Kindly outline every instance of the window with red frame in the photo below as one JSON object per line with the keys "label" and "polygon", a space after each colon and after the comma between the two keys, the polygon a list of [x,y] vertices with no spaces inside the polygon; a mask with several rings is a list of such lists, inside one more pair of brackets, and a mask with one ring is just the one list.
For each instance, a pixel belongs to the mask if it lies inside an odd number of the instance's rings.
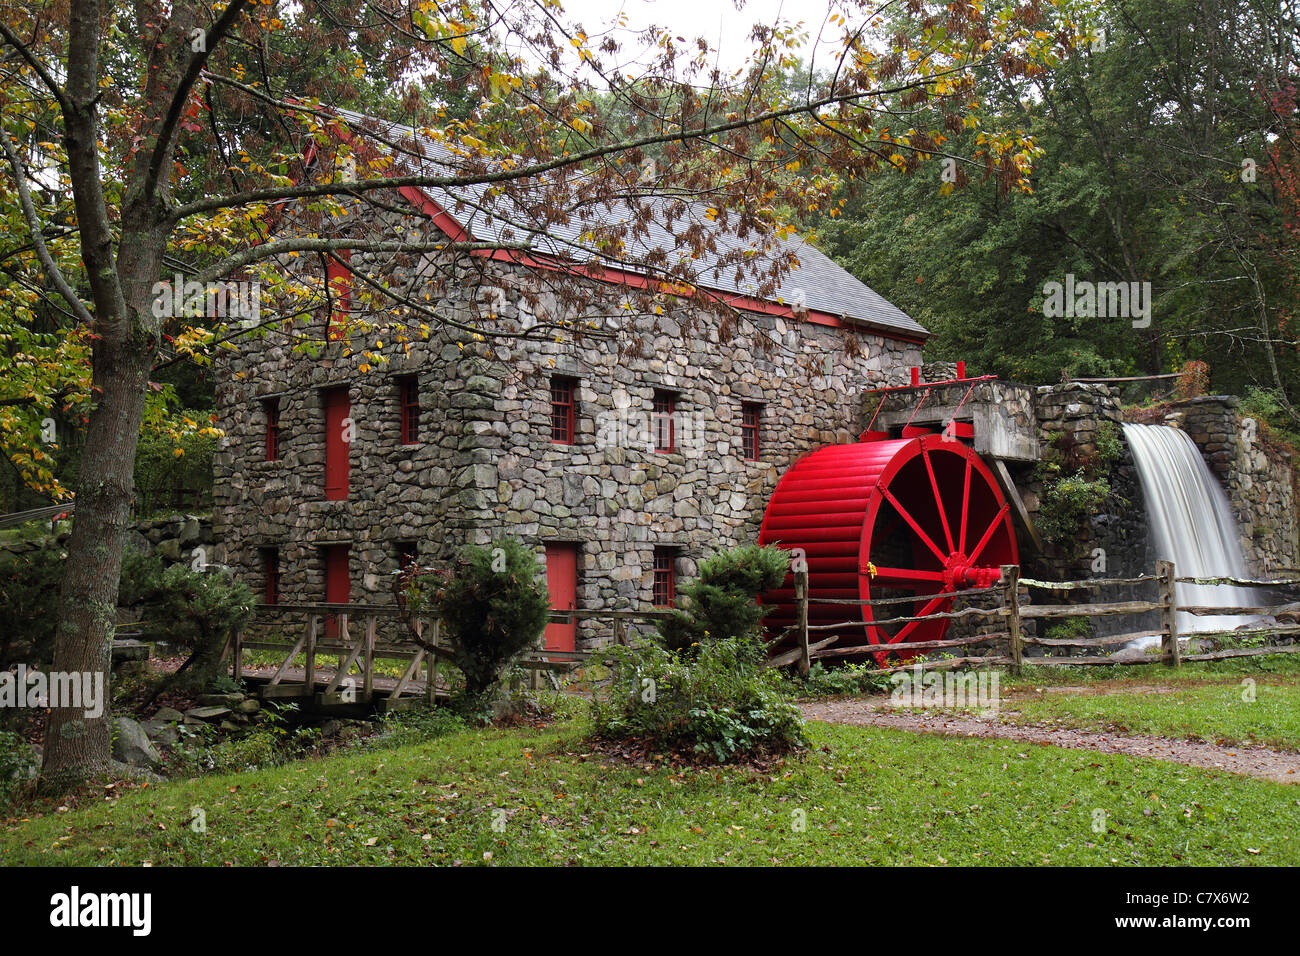
{"label": "window with red frame", "polygon": [[263,406],[265,417],[265,461],[276,461],[280,459],[280,411],[278,398],[263,399]]}
{"label": "window with red frame", "polygon": [[350,295],[352,283],[351,271],[347,264],[350,260],[350,250],[341,250],[335,253],[340,261],[330,258],[327,263],[326,276],[332,308],[327,325],[326,336],[329,341],[343,340],[346,336],[345,326],[350,312]]}
{"label": "window with red frame", "polygon": [[279,555],[279,549],[274,547],[266,547],[261,549],[264,575],[264,604],[269,605],[277,605],[280,600],[280,579],[281,575]]}
{"label": "window with red frame", "polygon": [[418,378],[414,376],[405,376],[397,379],[400,413],[401,444],[418,444],[420,411]]}
{"label": "window with red frame", "polygon": [[573,444],[575,439],[576,423],[576,380],[567,377],[553,376],[550,382],[552,443]]}
{"label": "window with red frame", "polygon": [[653,584],[653,604],[657,607],[671,608],[675,606],[675,593],[676,587],[675,576],[676,548],[668,547],[656,547],[654,551]]}
{"label": "window with red frame", "polygon": [[760,424],[763,405],[759,403],[743,403],[742,408],[742,421],[741,426],[743,455],[745,459],[754,460],[759,459],[760,445]]}
{"label": "window with red frame", "polygon": [[677,398],[677,393],[655,390],[653,401],[652,426],[655,453],[670,453],[675,451],[675,418]]}

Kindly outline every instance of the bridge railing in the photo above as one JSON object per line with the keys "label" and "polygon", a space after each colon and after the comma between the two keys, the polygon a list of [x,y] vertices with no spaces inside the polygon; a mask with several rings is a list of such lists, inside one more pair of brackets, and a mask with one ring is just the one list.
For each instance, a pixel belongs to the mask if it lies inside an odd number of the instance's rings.
{"label": "bridge railing", "polygon": [[[323,703],[352,703],[372,700],[379,684],[390,705],[395,701],[413,698],[421,690],[430,702],[447,693],[446,683],[438,680],[438,662],[447,648],[441,637],[442,622],[435,616],[419,616],[414,623],[427,648],[411,638],[399,606],[390,604],[282,603],[256,606],[252,623],[233,635],[223,654],[231,659],[231,676],[238,680],[248,677],[270,677],[262,692],[264,697],[288,697],[314,695],[317,683],[324,681]],[[672,612],[659,609],[629,610],[578,609],[550,612],[551,623],[593,620],[609,620],[614,641],[627,644],[633,622],[652,623]],[[583,650],[555,650],[540,646],[525,653],[518,664],[532,673],[535,687],[542,672],[568,670],[584,662],[590,653]],[[249,652],[271,652],[276,663],[250,671],[246,665]],[[398,678],[378,674],[376,661],[399,661],[405,665]],[[255,630],[277,629],[288,636],[276,640],[251,636]],[[337,657],[336,667],[321,666],[319,657]]]}

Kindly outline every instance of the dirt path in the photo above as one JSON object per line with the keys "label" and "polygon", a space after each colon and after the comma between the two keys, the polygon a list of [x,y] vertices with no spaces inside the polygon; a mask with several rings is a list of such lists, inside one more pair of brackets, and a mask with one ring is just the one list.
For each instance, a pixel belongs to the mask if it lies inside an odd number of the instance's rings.
{"label": "dirt path", "polygon": [[1064,728],[1002,724],[995,719],[936,711],[909,712],[893,709],[887,701],[848,699],[800,704],[805,718],[827,722],[890,728],[954,736],[993,738],[1157,759],[1193,766],[1225,771],[1283,783],[1300,784],[1300,754],[1247,746],[1231,747],[1151,736],[1101,733]]}

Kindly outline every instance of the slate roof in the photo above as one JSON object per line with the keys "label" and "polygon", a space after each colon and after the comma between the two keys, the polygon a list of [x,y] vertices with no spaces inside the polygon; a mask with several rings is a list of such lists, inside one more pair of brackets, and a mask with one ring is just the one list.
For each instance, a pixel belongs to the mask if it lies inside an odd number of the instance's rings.
{"label": "slate roof", "polygon": [[[779,242],[780,252],[793,252],[800,266],[785,275],[775,295],[761,297],[772,302],[805,302],[807,308],[913,338],[928,338],[928,330],[800,237],[790,237]],[[485,200],[486,184],[456,187],[455,195],[442,188],[421,187],[424,193],[458,221],[476,242],[528,242],[545,254],[569,260],[595,254],[582,243],[583,223],[575,217],[572,223],[551,226],[545,234],[529,228],[522,213],[509,214],[510,202],[501,198]],[[337,112],[358,134],[374,129],[382,138],[401,143],[408,148],[417,144],[422,157],[401,152],[395,163],[410,175],[455,176],[454,156],[446,148],[409,127],[338,108]],[[717,254],[705,254],[696,267],[699,285],[726,294],[758,298],[756,284],[746,276],[737,277],[735,265],[720,265]],[[748,247],[746,240],[706,218],[703,205],[695,204],[671,226],[684,229],[692,220],[713,231],[720,254]],[[673,249],[673,235],[665,221],[650,221],[647,236],[628,239],[626,259],[634,263],[644,249]],[[602,218],[605,223],[625,221],[628,210],[606,206]],[[634,273],[636,269],[624,262],[617,265]]]}

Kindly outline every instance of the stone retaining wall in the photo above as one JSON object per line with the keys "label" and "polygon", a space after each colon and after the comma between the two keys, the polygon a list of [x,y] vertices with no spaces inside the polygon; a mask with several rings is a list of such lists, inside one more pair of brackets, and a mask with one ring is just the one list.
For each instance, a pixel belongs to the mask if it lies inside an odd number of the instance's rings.
{"label": "stone retaining wall", "polygon": [[1200,397],[1171,405],[1164,421],[1183,428],[1200,449],[1209,466],[1226,490],[1237,523],[1243,551],[1252,574],[1266,576],[1278,569],[1300,568],[1300,530],[1297,526],[1292,454],[1287,450],[1260,437],[1258,423],[1241,414],[1237,397],[1221,395]]}

